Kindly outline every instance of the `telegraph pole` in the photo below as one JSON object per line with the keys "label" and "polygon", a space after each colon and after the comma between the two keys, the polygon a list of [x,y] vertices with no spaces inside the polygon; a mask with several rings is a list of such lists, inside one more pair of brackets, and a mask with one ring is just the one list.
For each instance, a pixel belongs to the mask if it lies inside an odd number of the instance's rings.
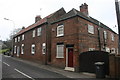
{"label": "telegraph pole", "polygon": [[118,33],[119,37],[118,46],[118,52],[120,56],[120,1],[116,0],[115,0],[116,12],[118,25]]}

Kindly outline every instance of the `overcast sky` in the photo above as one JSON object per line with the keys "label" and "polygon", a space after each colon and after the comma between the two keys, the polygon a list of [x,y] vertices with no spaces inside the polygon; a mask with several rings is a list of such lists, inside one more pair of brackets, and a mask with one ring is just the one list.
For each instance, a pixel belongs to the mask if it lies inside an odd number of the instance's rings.
{"label": "overcast sky", "polygon": [[[117,32],[117,27],[113,27],[116,25],[117,25],[116,15],[115,8],[115,0],[0,0],[0,39],[5,40],[8,38],[9,38],[9,34],[11,33],[13,29],[17,28],[21,28],[23,26],[27,27],[35,22],[35,16],[37,15],[41,15],[42,18],[58,10],[63,7],[66,11],[67,12],[74,8],[78,10],[79,10],[79,6],[84,3],[87,3],[88,5],[89,11],[89,15],[94,18],[100,21],[111,28],[116,32]],[[8,21],[3,19],[3,18],[7,18],[11,20],[13,21]],[[14,21],[14,25],[13,23]],[[15,28],[14,26],[15,24]]]}

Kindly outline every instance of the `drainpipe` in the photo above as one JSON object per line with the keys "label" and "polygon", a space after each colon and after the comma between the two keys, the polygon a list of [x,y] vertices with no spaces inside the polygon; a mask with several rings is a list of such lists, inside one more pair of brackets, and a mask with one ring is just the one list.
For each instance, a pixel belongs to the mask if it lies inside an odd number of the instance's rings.
{"label": "drainpipe", "polygon": [[48,30],[47,27],[48,29],[48,24],[46,22],[46,38],[45,42],[46,46],[45,47],[45,65],[47,65],[47,59],[48,49],[47,44],[48,46],[48,39],[47,41],[48,36],[47,38],[48,34]]}
{"label": "drainpipe", "polygon": [[98,37],[99,47],[100,52],[101,50],[101,45],[100,34],[100,28],[96,29],[98,30]]}
{"label": "drainpipe", "polygon": [[118,0],[115,0],[116,12],[118,25],[118,32],[119,36],[118,47],[118,52],[120,55],[120,0],[118,3]]}

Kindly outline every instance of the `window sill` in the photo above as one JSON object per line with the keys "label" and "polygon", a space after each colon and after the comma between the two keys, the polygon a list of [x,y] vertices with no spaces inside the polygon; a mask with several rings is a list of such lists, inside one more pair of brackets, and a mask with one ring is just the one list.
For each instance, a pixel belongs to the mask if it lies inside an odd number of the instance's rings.
{"label": "window sill", "polygon": [[65,35],[58,35],[55,37],[63,37]]}
{"label": "window sill", "polygon": [[55,57],[58,59],[63,59],[65,57]]}
{"label": "window sill", "polygon": [[36,53],[31,53],[33,55]]}

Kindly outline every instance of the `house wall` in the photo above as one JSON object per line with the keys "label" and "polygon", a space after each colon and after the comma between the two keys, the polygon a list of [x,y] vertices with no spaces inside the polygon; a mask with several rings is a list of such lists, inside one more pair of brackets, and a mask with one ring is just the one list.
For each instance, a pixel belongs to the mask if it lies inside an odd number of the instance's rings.
{"label": "house wall", "polygon": [[[80,53],[84,52],[89,51],[89,48],[95,48],[95,50],[100,50],[105,51],[106,49],[104,48],[108,47],[111,51],[111,48],[115,48],[115,53],[117,53],[118,41],[118,35],[115,33],[107,29],[100,27],[97,25],[86,20],[79,17],[73,17],[75,18],[71,18],[57,23],[51,25],[52,28],[51,33],[51,54],[52,54],[51,56],[52,62],[51,64],[58,67],[65,68],[66,64],[66,45],[69,44],[74,44],[74,50],[73,55],[74,53],[73,60],[73,64],[76,71],[80,70],[79,69],[79,57]],[[56,47],[57,43],[61,43],[62,41],[64,44],[64,58],[60,59],[62,58],[56,58]],[[64,23],[64,36],[62,37],[57,37],[57,25],[62,23],[63,25]],[[88,33],[88,24],[93,25],[94,27],[94,34]],[[104,41],[103,32],[106,31],[107,33],[107,38],[105,43]],[[111,39],[111,34],[115,35],[114,36],[114,39],[116,40],[112,41]],[[98,35],[98,28],[100,28],[100,32],[99,30],[100,35]],[[100,37],[100,41],[99,43],[99,38],[97,37]],[[100,47],[101,45],[101,49]]]}
{"label": "house wall", "polygon": [[[17,47],[20,46],[20,56],[18,57],[27,59],[32,60],[34,61],[35,60],[39,61],[44,64],[45,62],[45,55],[42,54],[42,44],[45,43],[46,43],[46,25],[45,24],[41,26],[39,26],[31,30],[24,33],[25,39],[24,40],[19,40],[21,41],[19,42],[14,43],[14,47],[16,44]],[[38,27],[42,27],[42,32],[41,36],[37,36],[37,28],[40,28]],[[35,55],[31,54],[31,45],[34,44],[35,44],[35,54],[33,54]],[[24,44],[24,54],[21,54],[21,45]],[[32,37],[33,31],[34,29],[36,31],[35,36],[36,37]],[[22,39],[22,35],[23,34],[19,35],[21,38]],[[18,37],[17,35],[16,37]],[[16,54],[15,55],[16,57]]]}
{"label": "house wall", "polygon": [[[79,49],[80,53],[84,52],[89,51],[89,48],[95,48],[95,50],[100,50],[100,46],[101,46],[101,50],[104,51],[105,51],[105,48],[103,47],[107,47],[110,48],[111,51],[111,48],[115,48],[115,53],[117,53],[118,43],[118,35],[115,33],[107,29],[101,27],[88,21],[81,18],[78,18],[79,23],[78,21],[79,27],[78,25],[79,29]],[[95,26],[94,27],[94,34],[89,33],[88,30],[88,24]],[[104,31],[108,32],[107,33],[107,38],[105,43],[104,34],[103,35]],[[116,40],[112,41],[111,33],[112,34],[114,35],[114,39]],[[98,35],[98,27],[99,29],[99,34],[101,35]],[[100,38],[100,45],[99,42],[99,36]]]}
{"label": "house wall", "polygon": [[[64,9],[62,7],[61,9],[50,15],[42,19],[39,19],[42,21],[47,20],[47,22],[38,26],[34,26],[34,29],[32,29],[29,30],[23,33],[25,37],[25,40],[22,41],[21,39],[19,43],[18,40],[15,44],[15,38],[18,38],[20,36],[22,40],[22,34],[18,35],[15,37],[14,38],[14,46],[20,47],[20,56],[18,57],[27,59],[31,60],[38,61],[41,63],[45,64],[50,63],[51,59],[51,36],[50,29],[51,31],[50,22],[51,22],[59,18],[66,13]],[[37,36],[37,29],[37,28],[41,27],[42,27],[42,32],[41,36]],[[42,44],[45,43],[46,43],[46,51],[45,49],[46,54],[42,54]],[[35,53],[33,56],[31,53],[31,45],[34,44],[35,44]],[[23,43],[24,45],[24,54],[21,54],[21,47]],[[36,36],[33,38],[32,36],[33,30],[35,30],[36,32]],[[34,24],[36,24],[40,23],[38,22],[36,23]],[[17,55],[16,53],[15,56]]]}
{"label": "house wall", "polygon": [[[76,51],[75,52],[75,48],[76,50],[78,46],[77,47],[78,43],[78,33],[77,35],[78,30],[76,26],[77,26],[77,18],[75,17],[76,18],[72,18],[68,20],[63,21],[53,24],[52,24],[51,28],[52,26],[51,35],[51,53],[52,53],[51,57],[52,61],[51,64],[58,67],[65,68],[66,64],[66,45],[71,44],[75,45],[74,46],[73,48],[74,48],[74,53],[73,51],[74,56],[73,54],[74,66],[76,61],[77,63],[76,59],[77,55],[78,55]],[[56,48],[57,43],[62,43],[60,42],[64,43],[64,58],[56,58],[56,51],[57,53]],[[57,28],[58,24],[63,24],[64,26],[64,36],[58,37],[57,36]]]}

